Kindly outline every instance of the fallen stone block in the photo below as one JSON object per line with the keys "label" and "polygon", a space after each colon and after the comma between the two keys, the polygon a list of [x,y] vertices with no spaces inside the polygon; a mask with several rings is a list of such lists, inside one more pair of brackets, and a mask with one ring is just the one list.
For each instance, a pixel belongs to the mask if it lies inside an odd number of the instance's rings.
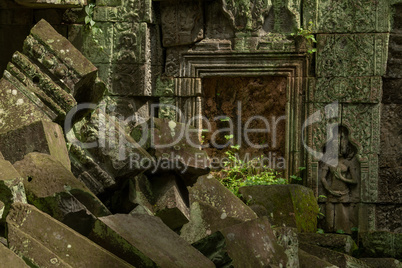
{"label": "fallen stone block", "polygon": [[27,203],[27,201],[22,177],[12,165],[10,162],[4,160],[0,160],[0,200],[4,206],[0,210],[2,210],[2,217],[0,217],[0,222],[4,222],[12,203],[16,202]]}
{"label": "fallen stone block", "polygon": [[7,132],[33,123],[41,120],[50,121],[56,116],[54,115],[49,115],[33,102],[25,95],[21,92],[11,83],[3,77],[0,81],[0,116],[1,114],[0,122],[0,133]]}
{"label": "fallen stone block", "polygon": [[273,228],[273,232],[276,238],[277,243],[281,246],[282,246],[285,251],[285,253],[288,258],[287,267],[290,267],[295,268],[299,267],[299,254],[298,256],[299,248],[299,241],[297,231],[297,229],[289,227],[279,227],[277,228]]}
{"label": "fallen stone block", "polygon": [[[91,92],[97,76],[97,68],[77,49],[64,37],[57,32],[49,23],[42,19],[31,29],[30,34],[25,41],[23,51],[26,55],[38,61],[64,85],[69,93],[76,99],[78,103],[83,102],[93,102],[97,103],[100,100],[93,100],[84,97]],[[82,96],[82,98],[77,98],[77,96]]]}
{"label": "fallen stone block", "polygon": [[[142,148],[125,132],[124,128],[125,122],[121,121],[117,118],[107,115],[103,109],[99,108],[94,111],[89,119],[85,118],[75,124],[73,129],[67,135],[67,139],[74,146],[70,146],[70,154],[74,159],[75,171],[75,175],[81,179],[89,187],[95,188],[97,194],[100,194],[109,188],[118,187],[120,179],[126,179],[139,174],[152,167],[153,157]],[[94,185],[94,181],[86,181],[87,177],[96,179],[99,173],[106,175],[100,177],[98,181],[101,185]],[[89,173],[92,177],[84,176],[80,176],[85,172]],[[88,170],[86,163],[90,163],[91,165]],[[80,164],[83,159],[84,163]]]}
{"label": "fallen stone block", "polygon": [[258,216],[267,216],[271,224],[280,227],[284,226],[297,228],[298,232],[316,232],[317,221],[317,217],[319,210],[317,201],[312,190],[304,186],[292,184],[294,185],[263,185],[247,186],[239,188],[239,192],[250,207],[256,212]]}
{"label": "fallen stone block", "polygon": [[306,252],[303,250],[299,249],[298,253],[299,259],[299,267],[302,268],[313,268],[311,267],[318,268],[339,268],[339,267],[332,264],[325,260],[319,258]]}
{"label": "fallen stone block", "polygon": [[33,152],[38,152],[52,155],[53,158],[61,163],[66,168],[70,171],[70,162],[63,132],[60,126],[54,123],[45,121],[40,121],[31,124],[0,135],[0,151],[2,151],[4,158],[14,164],[15,162],[23,159],[26,154]]}
{"label": "fallen stone block", "polygon": [[139,144],[149,147],[148,151],[156,158],[156,163],[155,170],[160,172],[173,171],[182,178],[187,185],[193,185],[199,176],[209,173],[210,169],[210,160],[205,151],[200,150],[201,146],[197,132],[195,128],[187,126],[184,124],[166,119],[158,118],[151,118],[145,122],[138,125],[132,130],[131,135]]}
{"label": "fallen stone block", "polygon": [[361,257],[386,258],[402,259],[402,233],[395,233],[384,231],[374,231],[372,232],[363,232],[359,233],[360,241],[359,245],[360,253]]}
{"label": "fallen stone block", "polygon": [[184,225],[180,232],[181,237],[182,237],[191,244],[213,233],[229,226],[257,218],[257,215],[246,205],[229,190],[218,181],[211,176],[201,176],[193,187],[189,187],[190,218],[190,222]]}
{"label": "fallen stone block", "polygon": [[329,234],[307,233],[298,233],[298,239],[303,242],[322,247],[347,254],[352,255],[354,251],[358,249],[358,247],[350,235],[334,234],[327,233]]}
{"label": "fallen stone block", "polygon": [[11,250],[25,258],[35,265],[41,267],[59,266],[62,267],[133,267],[88,239],[34,207],[28,204],[14,203],[7,218],[8,236],[9,245]]}
{"label": "fallen stone block", "polygon": [[399,260],[392,258],[362,258],[359,260],[363,261],[373,268],[383,268],[385,267],[390,268],[402,268],[402,264]]}
{"label": "fallen stone block", "polygon": [[181,180],[180,182],[174,175],[166,175],[155,178],[152,178],[152,183],[153,191],[155,198],[155,203],[154,207],[155,215],[162,219],[162,220],[167,226],[173,230],[175,230],[181,227],[185,224],[189,222],[190,216],[190,212],[188,202],[188,192],[184,192],[180,189],[186,189],[184,184],[180,187]]}
{"label": "fallen stone block", "polygon": [[276,239],[273,233],[267,218],[265,217],[259,218],[239,224],[231,226],[221,230],[222,234],[225,236],[227,244],[227,250],[229,255],[233,261],[232,263],[233,267],[286,267],[288,260],[283,248],[276,243]]}
{"label": "fallen stone block", "polygon": [[137,267],[198,267],[202,268],[209,267],[214,267],[213,263],[209,260],[170,229],[157,217],[139,214],[125,215],[127,214],[117,214],[112,216],[102,217],[97,221],[93,232],[89,237],[98,244],[114,253],[128,262]]}
{"label": "fallen stone block", "polygon": [[7,267],[28,268],[29,266],[17,255],[12,251],[0,243],[0,254],[1,266],[3,267]]}
{"label": "fallen stone block", "polygon": [[28,202],[62,222],[78,232],[84,235],[89,233],[96,218],[95,217],[110,215],[109,211],[95,195],[81,182],[76,179],[71,172],[64,167],[61,163],[57,161],[49,155],[38,153],[30,153],[24,157],[24,159],[15,163],[14,166],[24,178],[24,185],[26,190]]}
{"label": "fallen stone block", "polygon": [[299,245],[300,249],[308,253],[339,267],[354,267],[369,268],[371,267],[364,262],[348,255],[335,251],[325,248],[320,247],[315,245],[308,244],[300,241]]}

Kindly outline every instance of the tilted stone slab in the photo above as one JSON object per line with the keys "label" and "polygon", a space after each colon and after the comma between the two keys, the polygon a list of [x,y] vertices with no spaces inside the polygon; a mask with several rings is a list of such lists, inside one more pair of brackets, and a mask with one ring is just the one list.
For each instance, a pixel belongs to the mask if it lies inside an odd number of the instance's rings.
{"label": "tilted stone slab", "polygon": [[120,214],[99,218],[102,223],[97,223],[94,229],[94,234],[89,237],[98,243],[116,254],[127,254],[132,256],[130,263],[138,267],[198,267],[202,268],[209,267],[214,267],[213,263],[205,257],[171,230],[157,217],[138,214],[130,215]]}
{"label": "tilted stone slab", "polygon": [[12,251],[0,243],[0,254],[1,266],[4,267],[28,268],[29,266],[17,255]]}
{"label": "tilted stone slab", "polygon": [[16,170],[11,163],[5,160],[0,160],[0,200],[3,204],[2,208],[0,208],[2,211],[0,218],[0,222],[3,222],[9,211],[11,204],[15,202],[27,203],[27,201],[22,177]]}
{"label": "tilted stone slab", "polygon": [[257,215],[245,204],[230,191],[218,181],[211,176],[201,176],[193,187],[188,188],[189,190],[190,206],[190,222],[184,225],[181,231],[181,236],[188,242],[193,243],[215,232],[223,229],[229,226],[257,218]]}
{"label": "tilted stone slab", "polygon": [[38,153],[30,153],[22,160],[15,163],[14,165],[24,178],[24,185],[26,189],[28,202],[34,205],[39,209],[47,213],[82,234],[88,234],[96,218],[95,217],[110,215],[109,211],[95,195],[81,182],[76,179],[70,171],[49,155]]}
{"label": "tilted stone slab", "polygon": [[221,232],[226,238],[228,254],[233,259],[233,267],[286,267],[288,259],[283,248],[276,243],[276,239],[273,233],[267,218],[263,217],[225,228]]}
{"label": "tilted stone slab", "polygon": [[[68,88],[70,94],[71,94],[75,97],[83,94],[83,91],[87,91],[91,90],[97,75],[97,68],[76,49],[66,38],[61,35],[48,23],[44,20],[41,20],[31,29],[30,36],[28,36],[24,43],[24,54],[36,60],[46,67],[49,72],[59,79],[58,81]],[[77,99],[78,103],[84,100]]]}
{"label": "tilted stone slab", "polygon": [[273,233],[275,234],[277,243],[284,248],[285,254],[287,255],[288,259],[288,266],[286,267],[299,267],[299,246],[298,248],[299,242],[297,230],[296,228],[286,227],[279,227],[277,228],[273,228]]}
{"label": "tilted stone slab", "polygon": [[53,158],[61,163],[66,169],[70,170],[70,161],[62,129],[59,125],[51,122],[43,121],[39,121],[29,125],[10,131],[6,133],[0,134],[0,151],[2,151],[4,158],[12,163],[23,159],[26,154],[33,152],[38,152],[52,155]]}
{"label": "tilted stone slab", "polygon": [[22,127],[41,120],[50,121],[52,117],[43,111],[33,102],[25,95],[21,92],[11,83],[5,78],[1,78],[0,81],[0,133],[8,132],[8,131]]}
{"label": "tilted stone slab", "polygon": [[83,236],[39,210],[33,206],[27,204],[15,203],[12,208],[7,218],[8,234],[8,239],[10,247],[14,252],[21,255],[40,267],[50,267],[60,262],[62,267],[132,267],[132,266],[89,240]]}
{"label": "tilted stone slab", "polygon": [[337,251],[350,255],[358,248],[352,237],[348,235],[335,234],[327,233],[329,234],[307,233],[299,233],[298,236],[299,240],[305,243],[311,244]]}
{"label": "tilted stone slab", "polygon": [[[117,184],[116,178],[126,178],[137,175],[152,167],[153,157],[125,132],[126,123],[113,116],[109,116],[102,108],[97,108],[89,119],[85,118],[74,125],[74,129],[67,134],[67,140],[74,144],[70,148],[70,153],[75,158],[74,162],[83,160],[83,162],[91,162],[92,167],[88,170],[85,164],[81,165],[78,163],[74,164],[76,169],[75,174],[78,176],[85,172],[90,172],[103,173],[99,180],[100,185],[95,185],[91,178],[86,176],[80,176],[86,184],[96,188],[96,192],[100,193],[106,189]],[[96,174],[90,177],[97,179]],[[88,177],[91,181],[85,181]]]}
{"label": "tilted stone slab", "polygon": [[302,250],[306,252],[319,258],[329,262],[339,267],[353,267],[370,268],[370,266],[366,264],[366,263],[362,261],[345,254],[325,248],[301,242],[299,245]]}
{"label": "tilted stone slab", "polygon": [[303,250],[299,249],[298,253],[299,257],[299,267],[302,268],[312,268],[310,267],[319,268],[338,268],[338,266],[332,264],[327,261],[315,256],[308,253]]}
{"label": "tilted stone slab", "polygon": [[299,232],[316,232],[317,218],[319,210],[316,199],[312,190],[306,187],[298,185],[257,185],[255,186],[247,186],[239,188],[239,192],[248,203],[251,208],[256,212],[258,216],[267,216],[272,224],[278,227],[284,226],[297,228]]}
{"label": "tilted stone slab", "polygon": [[81,7],[87,4],[87,0],[15,0],[15,2],[23,6],[31,8],[68,8]]}

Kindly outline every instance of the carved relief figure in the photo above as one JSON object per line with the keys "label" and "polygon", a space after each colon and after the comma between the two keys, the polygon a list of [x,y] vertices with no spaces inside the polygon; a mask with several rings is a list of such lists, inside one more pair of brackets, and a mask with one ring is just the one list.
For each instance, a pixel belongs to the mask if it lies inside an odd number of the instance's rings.
{"label": "carved relief figure", "polygon": [[341,126],[338,130],[338,135],[334,135],[333,139],[326,144],[326,156],[320,164],[320,178],[327,200],[325,207],[325,215],[327,231],[337,231],[341,230],[350,234],[352,227],[357,226],[356,216],[350,203],[357,202],[358,194],[357,187],[359,180],[359,166],[356,157],[356,148],[350,142],[347,128]]}

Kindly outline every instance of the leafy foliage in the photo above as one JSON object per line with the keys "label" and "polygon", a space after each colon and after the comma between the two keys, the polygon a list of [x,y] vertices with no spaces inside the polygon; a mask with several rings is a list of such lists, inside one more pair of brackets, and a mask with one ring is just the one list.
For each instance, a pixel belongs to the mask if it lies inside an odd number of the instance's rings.
{"label": "leafy foliage", "polygon": [[310,21],[308,26],[307,29],[302,28],[298,28],[296,33],[293,33],[290,35],[295,36],[300,36],[304,38],[306,40],[307,44],[308,53],[311,54],[312,54],[318,51],[316,50],[318,49],[314,48],[314,44],[317,43],[317,42],[313,33],[313,23],[314,22]]}
{"label": "leafy foliage", "polygon": [[261,166],[261,158],[255,158],[247,162],[241,160],[239,156],[235,152],[235,150],[239,150],[240,146],[236,145],[231,147],[232,150],[225,152],[227,157],[228,161],[224,163],[225,168],[218,172],[214,173],[215,177],[225,186],[236,195],[240,198],[239,189],[240,187],[254,185],[261,185],[284,184],[289,183],[285,179],[280,177],[280,173],[276,171],[265,166]]}
{"label": "leafy foliage", "polygon": [[96,27],[96,23],[93,19],[93,16],[94,12],[95,4],[91,3],[89,5],[85,6],[85,11],[86,15],[84,21],[85,19],[85,24],[88,30],[89,29],[90,30],[92,34],[92,38],[95,44],[100,47],[101,50],[103,50],[103,46],[101,46],[99,45],[99,41],[96,37],[96,35],[101,34],[103,34],[103,31],[97,25]]}

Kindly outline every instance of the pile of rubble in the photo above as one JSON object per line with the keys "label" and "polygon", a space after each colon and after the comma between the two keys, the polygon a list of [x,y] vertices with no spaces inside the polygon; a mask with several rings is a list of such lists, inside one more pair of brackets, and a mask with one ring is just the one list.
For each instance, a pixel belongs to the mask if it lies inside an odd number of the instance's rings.
{"label": "pile of rubble", "polygon": [[[318,206],[311,190],[300,185],[268,186],[248,186],[240,189],[247,205],[209,175],[209,159],[205,152],[189,145],[189,140],[179,137],[185,125],[164,119],[152,118],[133,125],[126,125],[108,113],[104,107],[107,100],[105,84],[97,78],[97,68],[45,21],[40,21],[31,31],[24,44],[22,53],[16,51],[0,83],[0,260],[4,267],[260,267],[369,267],[367,263],[350,256],[358,248],[349,236],[333,234],[315,234],[317,222]],[[381,263],[392,262],[389,267],[399,265],[392,259],[380,259]],[[197,145],[198,137],[190,134],[190,140]],[[179,140],[175,146],[155,146],[171,144],[172,140]],[[367,244],[379,238],[367,238]],[[396,248],[399,242],[393,239]]]}

